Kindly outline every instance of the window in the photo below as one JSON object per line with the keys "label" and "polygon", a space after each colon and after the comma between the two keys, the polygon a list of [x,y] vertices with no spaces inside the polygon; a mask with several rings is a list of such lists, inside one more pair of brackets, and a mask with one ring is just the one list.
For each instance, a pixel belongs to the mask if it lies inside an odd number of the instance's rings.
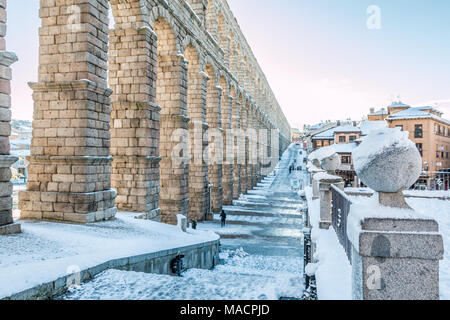
{"label": "window", "polygon": [[438,134],[438,126],[439,125],[435,124],[434,129],[435,134]]}
{"label": "window", "polygon": [[416,146],[421,156],[423,156],[423,144],[421,143],[417,143]]}
{"label": "window", "polygon": [[351,157],[349,156],[342,156],[342,164],[350,164],[351,162]]}
{"label": "window", "polygon": [[340,144],[341,143],[345,143],[347,140],[346,141],[346,136],[340,136],[339,139]]}
{"label": "window", "polygon": [[438,150],[436,153],[436,158],[439,158],[440,157],[440,153]]}
{"label": "window", "polygon": [[441,125],[440,127],[440,131],[439,129],[440,135],[444,135],[444,129]]}
{"label": "window", "polygon": [[448,127],[445,127],[445,136],[448,136]]}
{"label": "window", "polygon": [[350,142],[352,142],[356,140],[356,136],[350,136],[349,139]]}
{"label": "window", "polygon": [[415,138],[423,138],[423,126],[420,124],[416,125],[415,126]]}

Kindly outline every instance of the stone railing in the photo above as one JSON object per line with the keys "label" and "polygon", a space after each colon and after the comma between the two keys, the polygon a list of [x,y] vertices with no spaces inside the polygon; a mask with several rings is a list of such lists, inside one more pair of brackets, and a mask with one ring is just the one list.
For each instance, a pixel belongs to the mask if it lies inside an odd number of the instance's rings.
{"label": "stone railing", "polygon": [[[316,194],[320,203],[320,217],[319,228],[326,229],[333,225],[341,244],[346,251],[352,266],[352,297],[356,300],[439,300],[439,260],[443,259],[444,250],[442,237],[439,233],[438,223],[432,219],[427,219],[410,208],[404,199],[403,190],[408,188],[416,181],[420,174],[421,159],[413,143],[397,130],[391,129],[371,134],[353,154],[357,173],[363,183],[375,191],[375,195],[365,194],[367,198],[353,204],[344,192],[342,178],[330,175],[332,168],[322,165],[327,163],[326,159],[319,159],[320,167],[329,173],[319,172],[319,167],[310,162],[308,169],[314,176],[313,181],[318,187]],[[380,145],[378,150],[370,147]],[[387,141],[384,145],[378,140]],[[375,202],[372,197],[377,197]]]}

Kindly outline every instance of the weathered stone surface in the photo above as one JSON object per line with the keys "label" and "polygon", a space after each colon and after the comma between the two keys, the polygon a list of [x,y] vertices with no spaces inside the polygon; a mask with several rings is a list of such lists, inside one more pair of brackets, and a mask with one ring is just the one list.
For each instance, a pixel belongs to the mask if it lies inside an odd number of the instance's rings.
{"label": "weathered stone surface", "polygon": [[[379,192],[386,192],[394,193],[412,186],[418,179],[422,170],[422,160],[419,152],[412,141],[408,140],[407,132],[399,132],[395,129],[387,129],[382,132],[371,133],[360,146],[353,151],[356,172],[361,181],[370,188]],[[379,144],[378,149],[375,145],[371,151],[371,143],[375,143]],[[364,154],[370,150],[372,153],[369,155]]]}
{"label": "weathered stone surface", "polygon": [[334,172],[341,164],[340,158],[338,154],[336,153],[331,156],[323,159],[320,162],[321,168],[326,171],[329,172]]}
{"label": "weathered stone surface", "polygon": [[[34,104],[33,134],[27,191],[20,193],[20,206],[23,217],[80,222],[103,220],[116,206],[121,210],[137,212],[139,216],[150,217],[176,225],[176,214],[204,219],[211,207],[217,212],[235,197],[253,187],[260,176],[259,162],[255,164],[252,151],[259,143],[248,134],[253,129],[279,129],[282,135],[273,140],[268,139],[265,148],[272,149],[270,169],[278,162],[278,143],[284,151],[289,143],[290,128],[266,81],[225,0],[211,1],[189,7],[184,0],[170,0],[170,11],[165,0],[144,1],[147,5],[133,4],[131,10],[118,0],[84,0],[78,26],[66,13],[67,1],[41,1],[40,57],[38,82],[32,84]],[[243,128],[243,142],[236,142],[236,153],[239,158],[226,164],[208,161],[210,154],[230,153],[225,144],[212,143],[216,134],[222,135],[233,128]],[[0,120],[9,121],[9,86],[0,82]],[[0,128],[0,153],[9,151],[7,137],[9,130],[6,126]],[[11,75],[6,62],[0,69],[0,78],[7,80]],[[179,144],[191,147],[192,151],[181,150],[182,163],[175,160]],[[108,30],[109,4],[115,19],[115,30]],[[194,123],[201,123],[200,138],[196,140]],[[5,54],[5,61],[14,61],[14,54]],[[117,190],[117,197],[110,192],[112,187]],[[187,139],[191,133],[191,140],[182,142],[178,138]],[[80,161],[87,158],[93,161]]]}
{"label": "weathered stone surface", "polygon": [[439,260],[443,259],[444,250],[442,237],[438,232],[438,226],[435,220],[407,219],[392,219],[368,218],[363,221],[362,226],[363,230],[359,238],[358,248],[353,247],[352,258],[353,298],[361,300],[439,300]]}

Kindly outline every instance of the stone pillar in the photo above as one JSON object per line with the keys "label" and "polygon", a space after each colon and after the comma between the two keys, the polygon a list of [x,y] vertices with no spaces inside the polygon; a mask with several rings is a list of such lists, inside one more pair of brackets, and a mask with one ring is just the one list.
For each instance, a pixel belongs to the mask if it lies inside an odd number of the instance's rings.
{"label": "stone pillar", "polygon": [[40,30],[40,59],[38,83],[32,83],[34,104],[33,137],[28,169],[29,175],[26,191],[19,194],[21,215],[21,219],[45,219],[84,223],[109,219],[115,216],[117,209],[114,205],[116,191],[111,188],[110,124],[111,116],[110,97],[112,90],[107,88],[106,81],[108,36],[108,0],[98,0],[89,2],[78,0],[74,4],[79,4],[79,19],[73,19],[74,14],[65,3],[52,1],[41,1],[40,16],[42,20],[42,26]]}
{"label": "stone pillar", "polygon": [[320,195],[319,186],[319,179],[318,181],[315,177],[315,175],[319,173],[324,172],[323,170],[317,168],[313,168],[310,172],[311,173],[312,181],[312,186],[313,192],[312,199],[314,200],[319,199]]}
{"label": "stone pillar", "polygon": [[154,88],[156,84],[156,76],[153,71],[156,65],[156,45],[157,37],[148,27],[138,29],[118,29],[109,31],[110,42],[109,61],[109,84],[113,90],[112,105],[111,153],[113,157],[111,181],[113,187],[118,193],[116,204],[119,210],[143,213],[138,217],[161,221],[159,205],[159,184],[160,174],[159,170],[158,141],[160,107],[156,106]]}
{"label": "stone pillar", "polygon": [[190,209],[190,219],[204,220],[209,212],[208,168],[207,159],[202,158],[208,151],[208,142],[206,132],[209,127],[206,123],[206,101],[207,83],[209,79],[208,75],[203,72],[190,72],[189,78],[188,99],[188,114],[191,120],[189,124],[190,150],[189,187]]}
{"label": "stone pillar", "polygon": [[222,201],[223,197],[222,176],[223,154],[223,135],[221,109],[222,88],[218,86],[209,86],[211,92],[208,93],[208,108],[206,121],[209,126],[208,134],[209,136],[209,158],[208,175],[209,181],[212,185],[211,190],[212,212],[217,213],[222,211]]}
{"label": "stone pillar", "polygon": [[12,71],[10,66],[19,59],[14,53],[5,51],[6,47],[5,37],[6,35],[6,23],[7,19],[6,10],[6,1],[0,1],[0,235],[20,233],[21,229],[19,224],[13,222],[12,209],[12,196],[13,186],[10,181],[11,177],[11,165],[17,161],[17,157],[10,156],[10,147],[9,138],[11,131],[10,120],[11,122],[11,100],[10,95],[11,93],[10,82],[12,78]]}
{"label": "stone pillar", "polygon": [[361,230],[348,230],[352,233],[357,232],[358,236],[352,243],[352,285],[353,299],[358,300],[439,300],[439,260],[443,259],[444,250],[442,236],[438,233],[439,229],[436,220],[424,220],[418,217],[417,219],[366,218],[361,224]]}
{"label": "stone pillar", "polygon": [[206,12],[208,1],[209,0],[189,0],[188,2],[191,7],[196,14],[199,18],[201,22],[205,25]]}
{"label": "stone pillar", "polygon": [[322,180],[318,181],[319,185],[320,209],[320,216],[319,227],[322,229],[329,229],[332,223],[332,185],[336,185],[339,189],[344,190],[344,183],[341,177],[336,176],[334,179],[330,177]]}
{"label": "stone pillar", "polygon": [[254,158],[256,154],[256,147],[255,134],[253,120],[253,108],[251,105],[248,110],[247,126],[247,130],[248,148],[247,174],[247,189],[249,190],[253,189],[254,185],[254,180],[255,160]]}
{"label": "stone pillar", "polygon": [[223,155],[224,162],[223,167],[223,179],[222,183],[223,187],[223,205],[232,205],[233,197],[233,165],[234,163],[232,155],[233,151],[233,135],[231,131],[232,129],[232,118],[233,96],[228,95],[223,99],[222,118],[222,125],[224,130],[224,134]]}
{"label": "stone pillar", "polygon": [[234,148],[233,155],[233,198],[234,200],[238,199],[241,193],[241,172],[242,164],[240,160],[241,156],[242,146],[241,148],[242,140],[242,135],[238,135],[241,129],[241,105],[238,99],[235,99],[233,103],[232,128],[233,132],[233,144]]}
{"label": "stone pillar", "polygon": [[264,153],[262,153],[262,149],[264,146],[264,141],[261,141],[260,136],[261,138],[260,132],[262,128],[259,120],[259,116],[256,112],[255,119],[256,126],[257,132],[257,153],[256,174],[256,181],[255,185],[261,182],[262,180],[261,164],[262,158]]}
{"label": "stone pillar", "polygon": [[[418,215],[406,202],[402,191],[411,187],[418,179],[422,171],[422,160],[416,146],[408,137],[408,132],[386,128],[385,130],[370,133],[359,147],[352,152],[356,171],[363,183],[376,192],[373,199],[361,200],[352,205],[347,220],[347,236],[352,245],[352,291],[354,299],[375,300],[439,300],[439,260],[443,259],[444,250],[442,237],[439,233],[439,227],[436,221],[424,218],[424,213]],[[390,142],[377,147],[376,142],[380,139]],[[368,210],[373,205],[373,212]],[[378,204],[374,205],[374,201],[378,200]],[[365,161],[368,157],[372,161]]]}
{"label": "stone pillar", "polygon": [[244,133],[244,138],[241,145],[241,156],[242,154],[241,161],[241,193],[246,194],[248,190],[248,164],[249,156],[248,152],[249,148],[249,143],[247,135],[248,121],[248,110],[245,104],[241,106],[241,128]]}

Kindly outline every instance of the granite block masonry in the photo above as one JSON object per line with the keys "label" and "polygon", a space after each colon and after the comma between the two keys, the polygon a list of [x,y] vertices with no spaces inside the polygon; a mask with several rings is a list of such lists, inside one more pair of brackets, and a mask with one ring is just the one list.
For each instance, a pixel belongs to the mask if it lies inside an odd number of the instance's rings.
{"label": "granite block masonry", "polygon": [[[425,219],[417,214],[407,205],[402,191],[410,187],[420,177],[421,159],[416,147],[408,138],[408,132],[401,132],[397,129],[387,129],[380,132],[371,132],[359,147],[353,151],[355,168],[363,183],[378,192],[374,196],[379,203],[376,207],[371,199],[363,200],[356,204],[352,204],[347,222],[347,233],[352,245],[352,293],[354,299],[367,300],[439,300],[439,260],[443,259],[444,249],[442,237],[439,233],[439,226],[435,220]],[[374,206],[372,212],[370,206]]]}
{"label": "granite block masonry", "polygon": [[[117,210],[130,211],[139,217],[176,225],[178,213],[190,218],[207,219],[209,211],[221,212],[222,206],[254,186],[261,175],[261,167],[251,161],[251,149],[259,143],[247,139],[236,143],[234,154],[244,161],[208,162],[209,154],[227,154],[226,145],[214,142],[223,140],[228,131],[239,125],[245,137],[251,129],[279,130],[279,137],[268,141],[265,148],[271,151],[271,169],[278,163],[278,153],[286,149],[290,140],[290,127],[265,78],[226,1],[184,0],[79,0],[65,1],[41,0],[40,5],[41,28],[39,33],[40,49],[38,82],[29,84],[33,90],[34,107],[33,132],[27,189],[19,194],[21,218],[87,223],[113,218]],[[192,151],[182,152],[184,158],[201,156],[199,161],[176,162],[174,158],[180,139],[190,135],[188,143]],[[114,17],[114,28],[109,30],[109,6]],[[0,149],[7,143],[0,138]]]}
{"label": "granite block masonry", "polygon": [[10,181],[11,177],[11,171],[10,167],[19,159],[10,155],[10,147],[9,138],[11,131],[11,100],[10,96],[11,92],[10,83],[12,75],[11,65],[19,59],[14,53],[6,51],[6,45],[5,41],[6,31],[6,0],[0,1],[0,235],[20,233],[20,224],[14,223],[12,215],[12,198],[13,186]]}

